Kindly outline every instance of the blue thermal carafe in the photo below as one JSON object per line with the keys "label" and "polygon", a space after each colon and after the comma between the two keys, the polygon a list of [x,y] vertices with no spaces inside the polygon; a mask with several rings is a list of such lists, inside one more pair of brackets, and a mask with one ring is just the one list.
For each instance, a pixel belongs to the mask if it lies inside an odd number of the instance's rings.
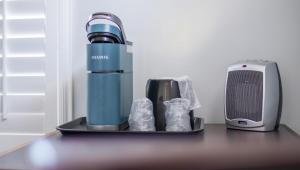
{"label": "blue thermal carafe", "polygon": [[[88,76],[87,111],[87,121],[88,127],[101,130],[120,130],[120,127],[126,126],[132,102],[133,79],[132,76],[132,53],[128,51],[132,44],[133,43],[127,41],[126,38],[121,21],[117,16],[109,13],[93,13],[91,16],[86,26],[87,36],[91,43],[87,45],[87,64]],[[100,23],[98,22],[107,20],[115,24]]]}

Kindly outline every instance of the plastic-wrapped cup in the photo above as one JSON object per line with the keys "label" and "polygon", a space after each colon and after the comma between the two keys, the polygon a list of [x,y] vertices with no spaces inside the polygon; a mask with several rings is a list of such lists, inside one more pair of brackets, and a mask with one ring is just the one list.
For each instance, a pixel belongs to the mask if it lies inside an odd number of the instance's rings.
{"label": "plastic-wrapped cup", "polygon": [[155,121],[153,113],[153,106],[151,101],[147,98],[141,98],[143,99],[138,99],[134,100],[132,104],[130,113],[128,121],[130,129],[130,131],[155,131]]}
{"label": "plastic-wrapped cup", "polygon": [[190,102],[189,100],[182,98],[175,98],[169,101],[165,101],[164,104],[166,107],[165,115],[166,117],[166,130],[169,131],[191,131],[190,117],[189,115],[190,109],[189,111]]}

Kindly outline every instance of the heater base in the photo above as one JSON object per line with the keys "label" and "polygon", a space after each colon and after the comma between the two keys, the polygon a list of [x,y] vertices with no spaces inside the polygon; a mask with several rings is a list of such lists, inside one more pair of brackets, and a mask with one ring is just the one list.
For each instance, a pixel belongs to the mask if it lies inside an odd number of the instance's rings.
{"label": "heater base", "polygon": [[264,132],[268,132],[276,130],[276,128],[268,128],[264,126],[256,127],[250,127],[252,128],[247,127],[243,127],[233,126],[228,124],[226,125],[228,129],[234,129],[238,130],[253,131]]}

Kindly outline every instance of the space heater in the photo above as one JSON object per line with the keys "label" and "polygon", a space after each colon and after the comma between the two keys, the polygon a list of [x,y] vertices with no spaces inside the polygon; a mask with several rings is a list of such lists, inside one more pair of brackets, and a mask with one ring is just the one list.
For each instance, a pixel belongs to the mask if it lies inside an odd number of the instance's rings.
{"label": "space heater", "polygon": [[228,67],[225,90],[225,119],[227,128],[236,129],[256,131],[272,131],[278,127],[280,120],[282,104],[282,91],[280,75],[276,62],[261,60],[248,60],[236,63]]}

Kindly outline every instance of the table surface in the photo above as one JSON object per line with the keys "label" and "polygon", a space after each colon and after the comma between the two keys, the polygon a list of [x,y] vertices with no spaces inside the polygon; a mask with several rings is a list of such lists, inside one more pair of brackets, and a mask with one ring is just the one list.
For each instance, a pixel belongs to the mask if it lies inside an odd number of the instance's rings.
{"label": "table surface", "polygon": [[298,135],[285,125],[281,125],[277,131],[271,132],[255,132],[226,129],[226,126],[222,124],[209,124],[205,126],[204,131],[197,134],[189,135],[123,134],[94,134],[62,135],[58,132],[53,135],[43,138],[17,150],[0,157],[0,168],[7,169],[176,169],[203,169],[207,170],[212,169],[272,169],[277,168],[288,169],[300,169],[300,139]]}

